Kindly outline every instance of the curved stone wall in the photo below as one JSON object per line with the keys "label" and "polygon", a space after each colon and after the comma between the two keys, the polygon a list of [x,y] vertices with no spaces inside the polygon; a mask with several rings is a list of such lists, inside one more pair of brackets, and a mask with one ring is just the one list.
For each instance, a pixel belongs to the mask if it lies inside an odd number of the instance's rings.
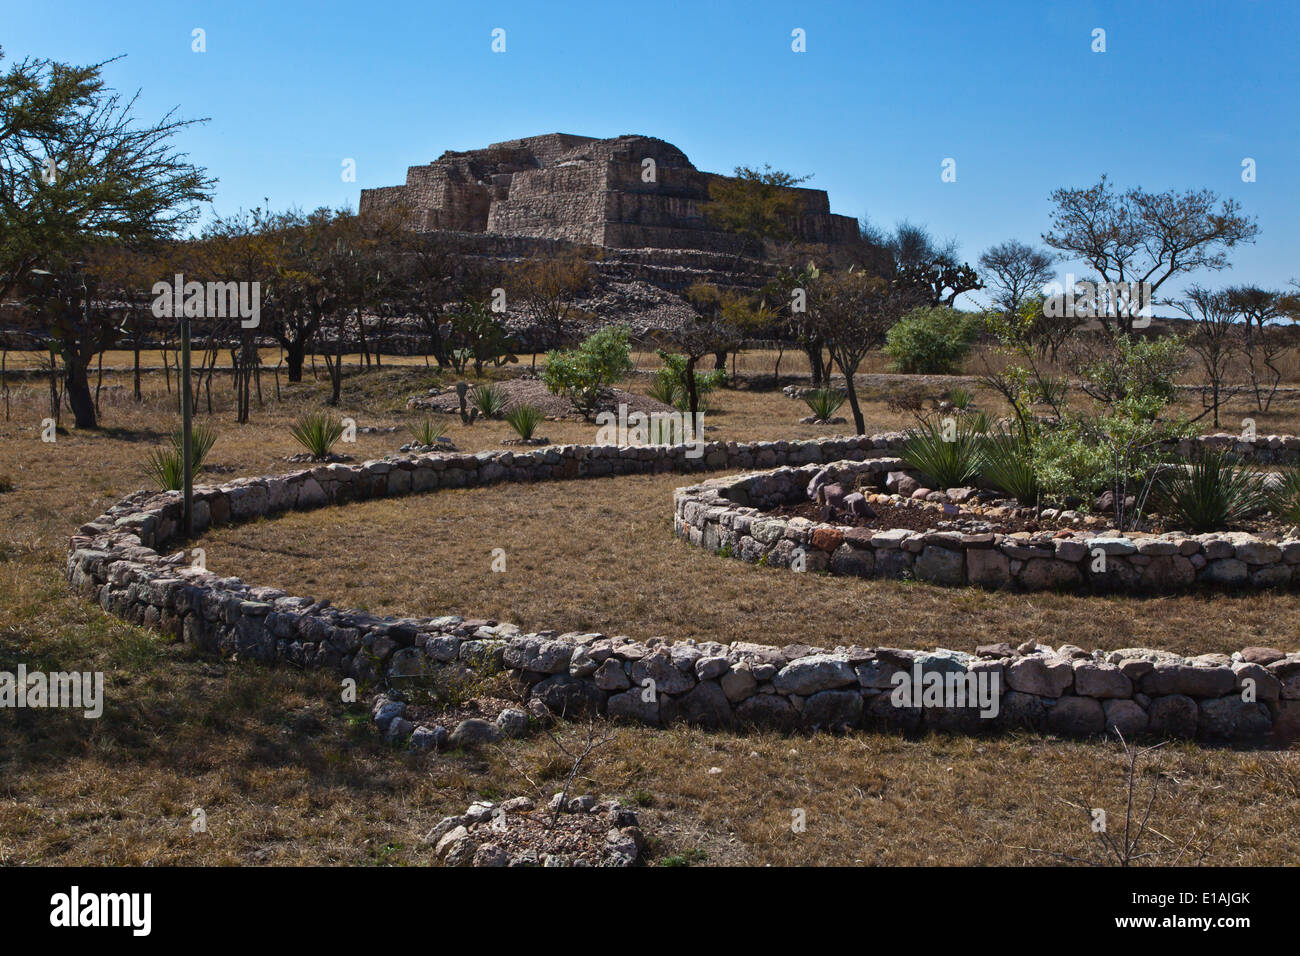
{"label": "curved stone wall", "polygon": [[[592,712],[653,723],[687,720],[707,726],[749,724],[786,729],[844,729],[878,724],[908,729],[1038,728],[1065,734],[1120,732],[1226,739],[1292,738],[1300,724],[1300,655],[1259,648],[1189,659],[1146,648],[1107,652],[1033,646],[982,648],[979,655],[856,647],[769,646],[645,640],[598,634],[521,633],[518,626],[449,615],[431,618],[385,618],[225,577],[185,564],[184,552],[160,554],[175,539],[181,518],[179,494],[140,492],[125,499],[72,536],[66,570],[73,588],[117,616],[186,640],[204,650],[339,672],[366,681],[409,676],[454,663],[499,662],[537,702],[566,717]],[[804,442],[706,443],[697,458],[690,446],[652,447],[562,446],[527,452],[408,456],[352,465],[337,464],[196,489],[198,527],[241,521],[285,511],[455,487],[618,474],[754,467],[848,460],[868,469],[889,467],[890,435]],[[710,509],[731,510],[707,481]],[[921,691],[938,674],[940,695],[930,700]],[[899,689],[914,677],[916,696],[899,699]]]}
{"label": "curved stone wall", "polygon": [[[966,534],[953,531],[872,530],[769,514],[772,507],[808,501],[807,487],[821,464],[709,480],[675,492],[675,532],[692,544],[751,563],[863,577],[916,579],[942,585],[1037,590],[1076,587],[1097,591],[1170,592],[1201,584],[1224,586],[1285,587],[1300,581],[1300,538],[1274,542],[1240,532],[1100,535],[1082,531],[1001,534]],[[831,464],[839,473],[862,472],[879,486],[888,472],[904,467],[898,459],[878,458],[866,462],[846,461]]]}

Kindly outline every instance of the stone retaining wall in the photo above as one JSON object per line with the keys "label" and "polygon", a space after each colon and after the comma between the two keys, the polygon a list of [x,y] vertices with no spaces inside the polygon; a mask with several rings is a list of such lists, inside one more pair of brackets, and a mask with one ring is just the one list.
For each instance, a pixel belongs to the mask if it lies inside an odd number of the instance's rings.
{"label": "stone retaining wall", "polygon": [[[692,544],[750,563],[862,577],[916,579],[942,585],[1039,590],[1075,587],[1097,591],[1170,592],[1201,584],[1222,586],[1286,587],[1300,581],[1300,539],[1273,542],[1240,532],[1103,535],[1078,531],[1002,534],[966,534],[954,531],[873,530],[769,514],[774,507],[808,501],[807,487],[821,464],[709,480],[675,492],[675,532]],[[879,486],[888,472],[904,467],[900,460],[881,457],[864,462],[846,461],[830,465],[840,472],[861,472]]]}
{"label": "stone retaining wall", "polygon": [[[206,651],[332,670],[364,682],[418,675],[435,668],[500,663],[539,702],[558,715],[593,712],[654,723],[687,720],[708,726],[746,724],[783,729],[843,729],[877,723],[904,728],[974,729],[1023,725],[1068,734],[1103,733],[1112,726],[1129,733],[1226,738],[1289,736],[1300,720],[1300,655],[1259,649],[1187,660],[1159,651],[1083,652],[1073,648],[993,647],[976,656],[943,650],[929,654],[885,648],[729,645],[583,634],[523,633],[514,625],[451,616],[401,619],[348,610],[189,566],[183,552],[160,554],[177,537],[181,516],[179,494],[140,492],[125,499],[71,537],[67,577],[78,592],[123,619],[181,638]],[[341,464],[196,488],[196,527],[247,520],[284,511],[454,487],[636,473],[758,467],[845,460],[871,463],[888,457],[889,437],[883,436],[801,442],[706,443],[697,459],[687,447],[562,446],[527,452],[408,456],[352,465]],[[986,720],[969,708],[894,707],[887,691],[893,673],[919,665],[921,672],[998,673],[998,717]],[[1255,700],[1241,699],[1249,679]]]}

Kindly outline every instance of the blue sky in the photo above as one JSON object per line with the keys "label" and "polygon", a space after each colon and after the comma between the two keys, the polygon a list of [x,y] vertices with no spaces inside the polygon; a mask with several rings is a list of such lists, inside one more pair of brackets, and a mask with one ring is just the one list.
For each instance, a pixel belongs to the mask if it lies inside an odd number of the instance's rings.
{"label": "blue sky", "polygon": [[[1013,237],[1036,242],[1048,225],[1049,193],[1058,186],[1091,184],[1105,171],[1120,186],[1209,189],[1238,199],[1261,224],[1260,241],[1235,253],[1232,270],[1201,281],[1283,285],[1300,274],[1300,138],[1295,95],[1300,79],[1294,48],[1300,9],[1295,2],[1122,2],[782,3],[770,2],[648,3],[229,2],[215,3],[2,1],[0,38],[7,60],[33,54],[81,64],[126,54],[105,71],[113,87],[142,93],[139,113],[152,119],[175,105],[184,117],[211,117],[180,140],[192,159],[219,179],[214,207],[222,215],[269,201],[273,208],[355,204],[362,187],[401,183],[407,166],[430,161],[443,151],[552,131],[602,136],[641,132],[674,142],[703,170],[765,164],[814,177],[807,185],[828,190],[833,211],[890,225],[905,218],[958,241],[971,262],[992,243]],[[791,30],[806,30],[806,53],[791,52]],[[957,182],[940,182],[943,159],[955,159]],[[491,52],[491,31],[506,30],[506,53]],[[340,180],[343,159],[356,160],[356,183]],[[206,53],[191,51],[193,29],[206,30]],[[1257,181],[1242,182],[1241,162],[1256,160]],[[1106,30],[1106,53],[1091,52],[1095,28]]]}

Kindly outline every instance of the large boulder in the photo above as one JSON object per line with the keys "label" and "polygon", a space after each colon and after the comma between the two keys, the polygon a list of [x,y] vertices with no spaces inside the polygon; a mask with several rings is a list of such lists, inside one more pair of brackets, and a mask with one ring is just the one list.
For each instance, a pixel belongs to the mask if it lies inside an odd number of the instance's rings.
{"label": "large boulder", "polygon": [[772,681],[778,693],[808,696],[821,691],[849,686],[857,684],[857,676],[846,658],[832,655],[812,655],[791,662],[781,669]]}

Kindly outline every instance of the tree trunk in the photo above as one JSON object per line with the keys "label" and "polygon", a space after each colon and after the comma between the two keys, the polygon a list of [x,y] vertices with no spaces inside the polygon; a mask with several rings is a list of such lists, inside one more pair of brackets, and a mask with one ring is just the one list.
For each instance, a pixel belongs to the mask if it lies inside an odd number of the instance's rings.
{"label": "tree trunk", "polygon": [[87,367],[81,356],[69,349],[65,357],[66,369],[66,383],[67,395],[74,414],[76,428],[93,429],[97,426],[94,400],[89,386]]}
{"label": "tree trunk", "polygon": [[301,383],[302,379],[305,355],[305,346],[300,340],[289,343],[285,348],[285,355],[287,367],[287,380],[291,383]]}
{"label": "tree trunk", "polygon": [[698,413],[699,398],[696,384],[695,371],[696,357],[688,354],[685,369],[685,380],[688,396],[688,405],[693,423]]}

